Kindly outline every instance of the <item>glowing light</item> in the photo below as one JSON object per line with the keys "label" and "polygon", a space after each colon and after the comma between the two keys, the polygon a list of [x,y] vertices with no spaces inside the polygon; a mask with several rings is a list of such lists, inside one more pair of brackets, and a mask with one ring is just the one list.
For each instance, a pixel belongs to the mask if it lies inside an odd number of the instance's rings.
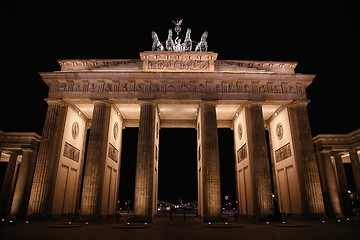
{"label": "glowing light", "polygon": [[211,225],[211,222],[208,222],[208,225]]}
{"label": "glowing light", "polygon": [[88,222],[85,222],[86,225],[88,225]]}
{"label": "glowing light", "polygon": [[71,222],[69,220],[68,224],[71,225]]}
{"label": "glowing light", "polygon": [[341,222],[341,220],[339,219],[336,221]]}
{"label": "glowing light", "polygon": [[29,224],[29,221],[26,221],[26,224]]}
{"label": "glowing light", "polygon": [[267,226],[269,223],[270,222],[266,222]]}
{"label": "glowing light", "polygon": [[12,221],[14,220],[9,220],[10,223],[14,222]]}

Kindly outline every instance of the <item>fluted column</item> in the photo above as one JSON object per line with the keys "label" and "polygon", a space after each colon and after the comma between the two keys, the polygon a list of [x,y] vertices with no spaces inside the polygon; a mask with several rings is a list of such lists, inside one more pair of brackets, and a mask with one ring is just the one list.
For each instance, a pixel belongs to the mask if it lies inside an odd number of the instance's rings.
{"label": "fluted column", "polygon": [[302,197],[302,207],[303,215],[310,217],[315,216],[321,216],[325,215],[325,211],[319,174],[313,143],[309,121],[307,111],[307,102],[298,102],[288,108],[290,124],[297,168],[300,180],[300,190]]}
{"label": "fluted column", "polygon": [[155,129],[155,123],[156,105],[151,102],[142,102],[141,104],[139,128],[138,138],[137,157],[136,168],[135,187],[134,210],[134,217],[140,219],[147,220],[152,217],[153,209],[153,191],[154,173],[153,169],[154,167],[154,163]]}
{"label": "fluted column", "polygon": [[9,213],[9,206],[10,206],[13,194],[12,189],[13,184],[15,176],[16,168],[16,163],[18,154],[16,153],[11,153],[10,156],[7,166],[4,179],[1,190],[0,197],[0,216],[7,216]]}
{"label": "fluted column", "polygon": [[338,217],[342,215],[341,207],[337,185],[335,173],[331,159],[331,155],[330,150],[324,150],[318,151],[318,163],[322,189],[325,206],[326,214],[331,217]]}
{"label": "fluted column", "polygon": [[271,178],[270,169],[267,151],[267,145],[264,124],[262,109],[262,105],[259,103],[251,103],[245,107],[246,113],[246,121],[248,136],[249,162],[251,171],[251,175],[254,201],[254,214],[258,217],[263,217],[269,214],[273,208],[273,202],[271,184]]}
{"label": "fluted column", "polygon": [[25,215],[28,205],[33,177],[35,168],[36,156],[36,152],[30,149],[24,149],[23,152],[22,160],[20,165],[20,169],[18,175],[12,203],[11,210],[10,214],[17,217]]}
{"label": "fluted column", "polygon": [[353,215],[353,211],[348,191],[348,187],[346,178],[346,174],[344,168],[341,155],[340,154],[336,154],[334,155],[336,167],[338,179],[340,197],[342,201],[343,213],[346,215]]}
{"label": "fluted column", "polygon": [[52,101],[48,100],[48,108],[43,130],[36,163],[28,209],[28,215],[36,215],[47,216],[51,214],[52,200],[54,188],[54,179],[59,160],[59,153],[60,151],[66,114],[66,107],[59,101]]}
{"label": "fluted column", "polygon": [[200,105],[200,120],[202,155],[202,162],[203,170],[202,168],[203,178],[203,192],[204,216],[209,220],[221,217],[221,193],[220,170],[219,150],[218,141],[218,135],[216,113],[216,104],[212,102],[206,102]]}
{"label": "fluted column", "polygon": [[103,101],[93,101],[94,106],[87,150],[87,154],[85,164],[84,178],[83,185],[81,207],[81,215],[86,216],[92,216],[97,217],[101,215],[101,211],[102,191],[104,179],[104,174],[106,155],[108,136],[108,130],[110,118],[111,106],[107,103]]}
{"label": "fluted column", "polygon": [[358,193],[360,193],[360,164],[359,157],[357,153],[357,150],[351,150],[349,151],[351,163],[354,179],[356,187]]}

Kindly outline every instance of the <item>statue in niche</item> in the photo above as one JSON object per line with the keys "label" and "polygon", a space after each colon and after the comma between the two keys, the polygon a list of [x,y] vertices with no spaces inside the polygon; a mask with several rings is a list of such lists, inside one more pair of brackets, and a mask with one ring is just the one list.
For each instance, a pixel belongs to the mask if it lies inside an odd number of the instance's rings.
{"label": "statue in niche", "polygon": [[152,35],[153,43],[152,47],[152,51],[163,51],[164,49],[163,45],[161,43],[159,40],[159,39],[156,33],[153,30]]}
{"label": "statue in niche", "polygon": [[208,36],[208,32],[206,30],[202,35],[200,42],[199,42],[195,48],[195,51],[201,51],[206,52],[208,47],[206,40]]}

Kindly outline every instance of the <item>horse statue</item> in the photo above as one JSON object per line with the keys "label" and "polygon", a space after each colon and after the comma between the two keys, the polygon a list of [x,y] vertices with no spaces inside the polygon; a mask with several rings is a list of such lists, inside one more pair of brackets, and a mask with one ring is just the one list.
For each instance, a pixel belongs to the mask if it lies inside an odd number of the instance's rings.
{"label": "horse statue", "polygon": [[152,51],[164,51],[164,47],[163,46],[159,40],[158,36],[157,35],[153,30],[152,33],[152,38],[153,40]]}
{"label": "horse statue", "polygon": [[192,41],[190,36],[191,34],[191,29],[189,28],[188,27],[185,38],[183,45],[184,52],[185,51],[191,51],[192,49]]}
{"label": "horse statue", "polygon": [[172,30],[170,29],[169,28],[168,37],[166,41],[166,50],[170,51],[174,51],[175,47],[175,44],[172,38]]}
{"label": "horse statue", "polygon": [[195,48],[195,51],[201,51],[206,52],[208,47],[208,45],[206,41],[206,40],[208,36],[208,32],[206,30],[202,35],[200,42],[199,42]]}

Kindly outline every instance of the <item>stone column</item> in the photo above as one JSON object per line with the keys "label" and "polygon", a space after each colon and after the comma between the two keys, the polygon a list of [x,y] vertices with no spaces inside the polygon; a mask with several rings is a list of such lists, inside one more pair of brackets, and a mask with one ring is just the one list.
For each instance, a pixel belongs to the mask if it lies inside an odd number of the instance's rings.
{"label": "stone column", "polygon": [[200,105],[200,109],[201,121],[200,119],[202,158],[203,188],[203,192],[204,216],[206,221],[216,220],[221,217],[221,193],[220,170],[219,150],[218,141],[218,135],[216,113],[216,104],[212,102],[206,102]]}
{"label": "stone column", "polygon": [[154,165],[154,161],[155,131],[155,127],[156,121],[155,117],[156,113],[156,104],[149,102],[142,102],[141,104],[139,128],[137,153],[136,172],[135,182],[134,215],[135,218],[140,221],[151,221],[151,217],[153,212],[153,197]]}
{"label": "stone column", "polygon": [[30,194],[33,178],[35,168],[36,156],[36,152],[30,149],[23,149],[23,155],[18,175],[12,203],[11,210],[10,214],[17,217],[25,215],[28,207],[29,200]]}
{"label": "stone column", "polygon": [[100,217],[101,213],[102,195],[102,190],[104,179],[104,175],[105,165],[109,127],[111,108],[109,104],[103,101],[93,101],[94,106],[89,136],[85,166],[83,185],[81,207],[80,213],[84,216]]}
{"label": "stone column", "polygon": [[320,176],[323,195],[325,206],[326,214],[330,217],[341,217],[342,215],[341,206],[337,186],[336,178],[331,158],[330,148],[329,150],[324,150],[318,151],[318,158],[319,174]]}
{"label": "stone column", "polygon": [[9,209],[12,199],[13,194],[12,189],[13,184],[15,176],[16,176],[16,163],[18,154],[16,153],[12,153],[11,152],[9,161],[7,166],[3,183],[1,190],[0,197],[0,216],[4,217],[8,215],[10,209]]}
{"label": "stone column", "polygon": [[47,216],[51,215],[52,202],[55,180],[56,171],[58,166],[62,138],[66,115],[66,107],[59,101],[48,100],[48,109],[44,125],[35,168],[28,209],[28,215]]}
{"label": "stone column", "polygon": [[360,164],[359,157],[357,153],[357,150],[353,149],[349,151],[351,163],[354,179],[356,187],[358,193],[360,193]]}
{"label": "stone column", "polygon": [[271,177],[267,151],[267,146],[264,123],[262,109],[262,105],[259,103],[250,103],[245,108],[248,137],[249,160],[253,190],[254,214],[257,217],[264,217],[271,213],[273,206],[273,202],[271,184]]}
{"label": "stone column", "polygon": [[353,211],[348,191],[348,187],[346,178],[346,174],[344,168],[341,155],[340,154],[336,154],[334,155],[336,167],[338,179],[339,187],[340,198],[342,202],[343,212],[345,215],[350,216],[348,215],[353,215]]}
{"label": "stone column", "polygon": [[300,191],[302,199],[302,211],[304,216],[313,217],[325,215],[325,209],[323,199],[321,186],[316,158],[307,111],[307,102],[297,102],[288,108],[290,124],[295,155],[295,160],[300,181]]}

